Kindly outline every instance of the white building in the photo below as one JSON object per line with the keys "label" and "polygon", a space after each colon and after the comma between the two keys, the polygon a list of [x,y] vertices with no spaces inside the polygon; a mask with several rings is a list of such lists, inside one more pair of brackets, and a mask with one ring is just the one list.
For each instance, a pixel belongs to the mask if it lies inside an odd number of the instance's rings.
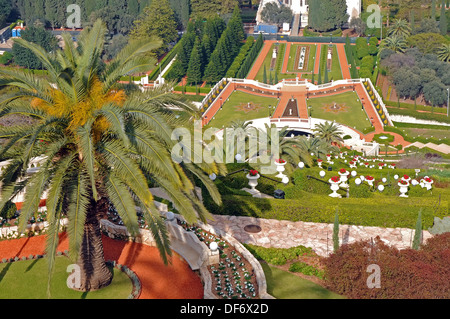
{"label": "white building", "polygon": [[[315,0],[261,0],[257,16],[256,23],[262,23],[260,13],[265,4],[271,2],[277,2],[285,5],[290,7],[294,14],[300,16],[299,26],[304,27],[308,25],[308,18],[309,2]],[[362,0],[347,0],[347,12],[349,15],[349,22],[352,17],[359,17],[361,13],[361,4]]]}

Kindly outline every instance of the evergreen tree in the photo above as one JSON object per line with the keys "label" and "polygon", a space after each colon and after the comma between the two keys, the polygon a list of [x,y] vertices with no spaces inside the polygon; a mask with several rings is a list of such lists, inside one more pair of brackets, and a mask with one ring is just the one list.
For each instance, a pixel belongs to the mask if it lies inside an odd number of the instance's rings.
{"label": "evergreen tree", "polygon": [[434,0],[432,0],[431,5],[431,18],[435,20],[436,18],[436,1]]}
{"label": "evergreen tree", "polygon": [[266,67],[264,64],[263,77],[263,83],[267,84],[267,78]]}
{"label": "evergreen tree", "polygon": [[152,1],[151,5],[145,8],[141,16],[134,23],[134,27],[131,32],[131,38],[138,39],[157,37],[162,40],[162,46],[155,51],[158,56],[168,49],[168,44],[175,41],[178,37],[177,26],[174,13],[167,0],[160,0],[158,1]]}
{"label": "evergreen tree", "polygon": [[445,0],[443,0],[441,5],[440,22],[440,31],[441,35],[446,36],[448,27],[446,13],[445,4]]}
{"label": "evergreen tree", "polygon": [[312,81],[311,79],[312,84],[315,84],[315,75],[313,71],[312,76]]}
{"label": "evergreen tree", "polygon": [[315,30],[320,32],[332,30],[341,27],[344,23],[348,22],[349,16],[347,12],[347,0],[316,0],[309,2],[309,9],[308,22],[309,26]]}
{"label": "evergreen tree", "polygon": [[411,10],[410,13],[410,20],[411,34],[415,34],[415,14],[414,10]]}
{"label": "evergreen tree", "polygon": [[337,209],[336,209],[334,222],[333,229],[333,247],[335,253],[339,248],[339,218]]}
{"label": "evergreen tree", "polygon": [[321,85],[322,84],[321,73],[321,65],[319,65],[318,76],[318,85]]}
{"label": "evergreen tree", "polygon": [[272,85],[273,83],[272,72],[270,72],[269,75],[269,80],[268,84]]}
{"label": "evergreen tree", "polygon": [[328,75],[328,69],[329,68],[325,67],[324,78],[324,84],[329,82]]}
{"label": "evergreen tree", "polygon": [[422,218],[421,216],[422,212],[420,209],[416,223],[415,231],[412,245],[412,249],[418,250],[420,248],[422,237]]}
{"label": "evergreen tree", "polygon": [[202,76],[202,56],[201,52],[202,52],[200,40],[197,36],[195,43],[191,53],[189,64],[187,71],[187,78],[188,82],[192,84],[201,82]]}
{"label": "evergreen tree", "polygon": [[275,70],[275,74],[274,83],[275,85],[278,84],[279,80],[278,79],[278,74]]}

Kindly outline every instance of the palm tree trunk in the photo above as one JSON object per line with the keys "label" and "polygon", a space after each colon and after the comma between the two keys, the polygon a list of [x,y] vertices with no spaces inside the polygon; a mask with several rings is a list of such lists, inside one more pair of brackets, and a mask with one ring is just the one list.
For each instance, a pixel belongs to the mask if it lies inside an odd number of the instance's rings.
{"label": "palm tree trunk", "polygon": [[104,203],[100,199],[97,203],[92,199],[88,210],[84,227],[84,233],[79,256],[78,265],[80,266],[81,284],[80,288],[76,290],[87,291],[97,290],[109,285],[112,280],[112,274],[106,265],[104,255],[102,239],[99,222],[98,213]]}

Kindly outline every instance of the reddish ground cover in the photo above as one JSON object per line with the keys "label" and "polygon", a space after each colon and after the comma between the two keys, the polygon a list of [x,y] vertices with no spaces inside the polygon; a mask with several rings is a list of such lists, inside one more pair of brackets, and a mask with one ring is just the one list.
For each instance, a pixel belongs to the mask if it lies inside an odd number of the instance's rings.
{"label": "reddish ground cover", "polygon": [[[105,256],[105,260],[115,260],[119,263],[127,266],[135,272],[141,282],[142,290],[139,299],[199,299],[203,298],[203,288],[200,277],[191,270],[187,262],[174,252],[170,263],[166,266],[161,259],[157,248],[141,244],[112,239],[104,235],[103,240]],[[0,259],[7,258],[21,257],[31,255],[44,254],[45,246],[45,236],[35,236],[33,237],[0,241]],[[58,247],[58,251],[63,251],[68,249],[68,237],[63,233],[60,237],[60,243]]]}

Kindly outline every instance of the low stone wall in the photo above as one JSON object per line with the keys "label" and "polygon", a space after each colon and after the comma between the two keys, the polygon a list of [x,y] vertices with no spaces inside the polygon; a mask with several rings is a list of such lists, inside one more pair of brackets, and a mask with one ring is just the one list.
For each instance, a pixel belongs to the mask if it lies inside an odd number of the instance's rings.
{"label": "low stone wall", "polygon": [[267,293],[267,284],[264,272],[260,264],[252,254],[237,240],[231,236],[227,233],[208,224],[202,223],[198,225],[205,230],[211,233],[221,237],[233,246],[235,247],[236,251],[240,253],[251,265],[255,273],[256,279],[257,280],[259,297],[262,299],[274,299],[274,297]]}
{"label": "low stone wall", "polygon": [[[250,244],[266,247],[287,248],[293,247],[301,245],[312,248],[318,255],[326,257],[333,252],[333,224],[316,223],[306,222],[293,222],[284,220],[262,219],[250,217],[245,217],[214,215],[214,220],[209,221],[210,226],[217,232],[223,232],[230,235],[240,242]],[[347,225],[340,225],[339,230],[339,234],[340,244],[352,243],[357,241],[366,240],[379,236],[382,241],[391,246],[401,249],[411,248],[415,230],[406,228],[391,228],[371,227]],[[260,233],[250,233],[245,231],[244,227],[251,224],[261,227]],[[427,231],[423,231],[422,236],[423,242],[433,236]]]}
{"label": "low stone wall", "polygon": [[[186,235],[193,235],[198,242],[192,249],[197,251],[199,255],[199,270],[204,286],[204,299],[218,299],[212,292],[212,279],[207,268],[209,264],[207,259],[211,254],[209,248],[203,243],[199,241],[197,237],[190,232],[187,232],[181,227],[172,222],[168,228],[171,234],[172,239],[182,241],[188,237],[179,234],[182,232],[189,233]],[[263,299],[273,299],[273,297],[267,293],[267,286],[264,273],[262,267],[252,254],[241,244],[234,238],[225,232],[219,231],[207,224],[199,224],[199,226],[205,230],[222,237],[228,242],[235,247],[236,251],[242,254],[249,262],[254,270],[258,285],[259,298]],[[103,218],[100,222],[101,228],[108,237],[122,239],[129,238],[130,234],[124,226],[117,225]],[[136,242],[151,246],[157,246],[150,231],[145,229],[140,229],[140,236],[132,239]],[[190,241],[183,243],[187,245],[192,244],[194,241]],[[176,215],[176,217],[182,219],[181,215]]]}

